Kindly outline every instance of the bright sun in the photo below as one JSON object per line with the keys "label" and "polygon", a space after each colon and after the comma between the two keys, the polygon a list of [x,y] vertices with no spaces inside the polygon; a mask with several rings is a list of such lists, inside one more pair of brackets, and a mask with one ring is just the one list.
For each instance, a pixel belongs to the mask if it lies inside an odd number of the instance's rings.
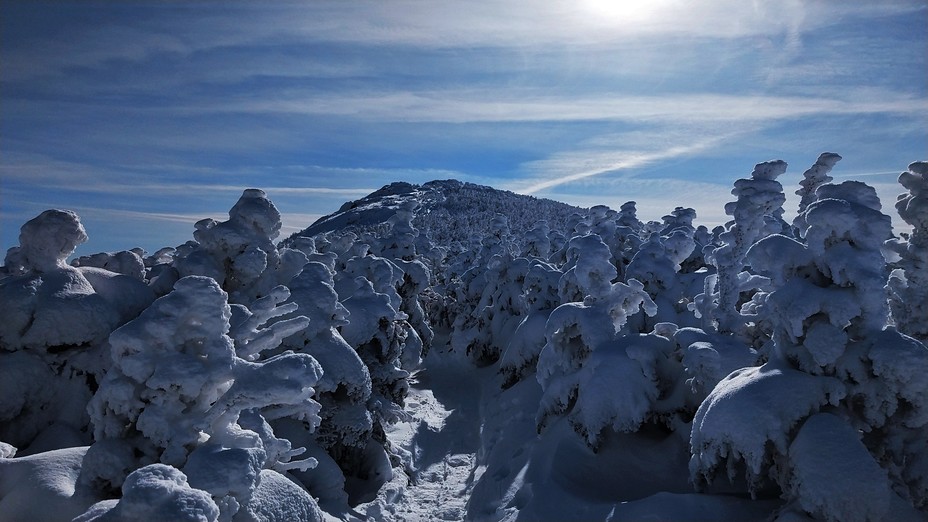
{"label": "bright sun", "polygon": [[624,24],[645,22],[655,19],[667,6],[672,0],[582,0],[581,5],[592,15],[599,18],[601,22],[610,23],[619,23]]}

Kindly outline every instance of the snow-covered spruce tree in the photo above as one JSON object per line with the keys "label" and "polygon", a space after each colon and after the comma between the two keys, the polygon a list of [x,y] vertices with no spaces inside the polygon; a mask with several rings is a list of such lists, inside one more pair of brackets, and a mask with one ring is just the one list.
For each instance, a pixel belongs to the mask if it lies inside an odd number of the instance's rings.
{"label": "snow-covered spruce tree", "polygon": [[657,315],[650,319],[641,313],[637,314],[628,322],[633,330],[643,332],[650,331],[656,323],[667,322],[681,326],[690,326],[695,324],[695,318],[688,308],[694,285],[702,286],[703,274],[682,275],[683,263],[688,263],[688,269],[694,273],[695,261],[691,261],[696,244],[694,238],[696,230],[693,226],[693,221],[696,217],[696,211],[690,208],[677,207],[670,214],[663,217],[664,227],[660,233],[652,233],[645,243],[626,242],[635,245],[634,255],[625,271],[625,277],[636,279],[643,284],[645,289],[658,306]]}
{"label": "snow-covered spruce tree", "polygon": [[416,258],[416,239],[419,233],[412,223],[416,209],[420,206],[416,200],[407,200],[395,210],[394,215],[389,218],[386,223],[389,228],[389,232],[384,234],[374,246],[373,250],[377,255],[388,258],[398,260],[410,261]]}
{"label": "snow-covered spruce tree", "polygon": [[[828,174],[842,157],[836,153],[824,152],[818,158],[814,164],[807,170],[803,174],[803,178],[800,182],[801,188],[794,193],[800,196],[800,202],[797,217],[803,213],[809,205],[816,200],[816,191],[818,187],[830,182],[834,179]],[[798,226],[795,222],[793,226]]]}
{"label": "snow-covered spruce tree", "polygon": [[[663,216],[664,227],[659,234],[669,246],[676,249],[673,254],[674,258],[683,255],[684,250],[689,253],[681,261],[676,263],[681,266],[677,271],[684,274],[690,274],[704,268],[706,264],[703,252],[703,248],[710,242],[708,231],[705,226],[696,227],[693,223],[696,218],[696,212],[693,208],[676,207],[669,215]],[[691,241],[694,245],[690,246]]]}
{"label": "snow-covered spruce tree", "polygon": [[490,258],[480,278],[484,281],[478,299],[469,318],[462,320],[462,316],[458,316],[451,334],[451,348],[467,355],[479,366],[485,366],[497,361],[524,316],[524,304],[521,297],[524,279],[529,267],[529,261],[525,258],[514,258],[507,252]]}
{"label": "snow-covered spruce tree", "polygon": [[176,256],[175,266],[180,276],[197,275],[213,277],[227,293],[232,302],[245,304],[268,294],[272,288],[289,282],[300,270],[308,259],[301,251],[285,248],[278,250],[273,241],[279,234],[281,223],[280,213],[261,189],[246,189],[229,212],[229,220],[221,222],[210,219],[198,221],[194,235],[196,246],[186,256]]}
{"label": "snow-covered spruce tree", "polygon": [[314,356],[324,372],[314,387],[316,391],[315,399],[322,405],[320,425],[313,433],[303,423],[290,419],[281,419],[272,423],[276,431],[280,430],[292,442],[308,448],[310,454],[320,460],[320,468],[326,464],[313,448],[314,444],[323,448],[341,471],[341,477],[322,485],[318,484],[321,478],[316,469],[306,473],[293,473],[310,491],[319,496],[321,505],[328,511],[341,510],[354,494],[346,491],[345,477],[363,478],[366,468],[365,456],[372,452],[367,447],[372,444],[373,423],[368,404],[372,391],[370,372],[356,351],[346,342],[337,329],[349,323],[348,311],[342,306],[334,289],[333,273],[321,262],[309,262],[290,285],[292,302],[298,305],[298,311],[308,316],[310,321],[307,327],[285,339],[281,347]]}
{"label": "snow-covered spruce tree", "polygon": [[626,270],[625,278],[639,280],[646,291],[657,306],[657,313],[651,318],[642,313],[636,314],[631,322],[635,323],[633,329],[642,332],[652,330],[656,323],[667,322],[690,327],[695,320],[687,309],[688,299],[685,293],[686,287],[678,275],[683,261],[688,258],[695,245],[690,231],[683,229],[675,229],[668,235],[663,237],[657,234],[652,234],[648,241],[642,244]]}
{"label": "snow-covered spruce tree", "polygon": [[[191,275],[178,281],[174,291],[152,303],[139,317],[112,333],[109,340],[113,364],[89,405],[95,441],[85,458],[83,479],[102,489],[118,490],[131,470],[158,462],[182,469],[192,487],[209,492],[220,508],[220,520],[229,520],[249,503],[270,470],[307,469],[316,465],[312,460],[290,461],[303,450],[292,448],[289,441],[275,437],[267,421],[283,417],[297,417],[313,426],[318,425],[319,404],[312,399],[314,385],[320,378],[321,368],[310,355],[286,352],[262,361],[247,361],[260,351],[249,344],[256,343],[263,348],[277,348],[258,332],[238,346],[229,333],[233,313],[226,294],[214,279]],[[305,327],[309,319],[302,317],[289,320],[291,330]],[[301,502],[315,507],[315,501],[305,492]],[[268,317],[275,315],[274,306],[259,314]]]}
{"label": "snow-covered spruce tree", "polygon": [[637,232],[642,228],[643,224],[637,217],[636,201],[628,201],[621,206],[617,218],[617,222],[618,226],[631,228],[633,230]]}
{"label": "snow-covered spruce tree", "polygon": [[392,306],[390,296],[376,291],[370,280],[362,276],[354,278],[355,289],[342,303],[349,313],[348,324],[343,325],[340,330],[342,337],[354,348],[368,369],[372,383],[372,395],[369,403],[374,417],[375,436],[383,443],[383,425],[392,423],[404,417],[403,407],[408,389],[409,371],[403,368],[404,353],[408,330],[404,327],[405,315]]}
{"label": "snow-covered spruce tree", "polygon": [[650,415],[661,397],[662,363],[674,346],[668,339],[657,335],[624,337],[622,330],[628,317],[643,307],[653,315],[657,308],[639,282],[631,279],[628,284],[611,282],[618,276],[608,248],[597,235],[588,235],[571,240],[579,252],[574,271],[577,283],[584,296],[583,302],[566,303],[557,307],[550,315],[545,328],[546,343],[538,357],[537,376],[543,392],[536,419],[539,432],[543,431],[555,417],[566,416],[572,427],[594,449],[598,447],[604,429],[609,428],[618,431],[635,431]]}
{"label": "snow-covered spruce tree", "polygon": [[176,468],[162,464],[152,464],[138,469],[128,475],[121,488],[121,498],[98,502],[84,513],[73,519],[76,522],[131,522],[141,520],[169,520],[183,522],[215,522],[220,516],[219,508],[207,492],[191,487],[187,480],[187,476]]}
{"label": "snow-covered spruce tree", "polygon": [[154,294],[138,279],[99,268],[67,266],[66,259],[88,237],[78,216],[67,210],[48,210],[22,225],[18,247],[10,248],[5,261],[5,269],[10,275],[0,280],[0,395],[0,440],[21,448],[20,455],[59,448],[63,445],[82,445],[88,443],[86,405],[106,366],[103,345],[112,330],[136,316],[154,300]]}
{"label": "snow-covered spruce tree", "polygon": [[891,232],[889,217],[881,213],[875,191],[861,182],[846,182],[839,185],[822,185],[816,192],[818,198],[797,219],[805,244],[778,234],[760,240],[746,255],[751,266],[770,279],[774,290],[767,294],[759,310],[772,323],[775,349],[766,364],[734,371],[717,385],[698,409],[692,425],[690,471],[696,484],[710,483],[721,468],[732,478],[743,475],[753,493],[771,487],[782,492],[787,501],[784,510],[802,512],[827,521],[880,520],[908,516],[918,518],[912,509],[925,509],[928,502],[928,452],[928,349],[922,344],[887,327],[887,304],[881,291],[885,276],[880,248]]}
{"label": "snow-covered spruce tree", "polygon": [[[600,253],[597,244],[603,241],[596,235],[579,235],[571,238],[561,252],[563,259],[559,266],[562,275],[558,282],[558,298],[560,303],[577,302],[582,302],[586,294],[582,288],[575,268],[583,252],[587,251]],[[612,259],[610,250],[608,259],[617,273],[611,277],[614,279],[618,277],[618,272]],[[587,254],[588,257],[596,254]]]}
{"label": "snow-covered spruce tree", "polygon": [[770,223],[781,219],[782,209],[785,198],[781,184],[775,179],[787,169],[786,161],[778,160],[756,164],[750,178],[736,180],[732,193],[738,200],[725,204],[725,212],[733,218],[720,237],[721,244],[706,254],[706,259],[717,268],[716,278],[707,278],[705,295],[696,297],[697,302],[705,301],[695,308],[699,314],[708,314],[716,321],[718,330],[723,333],[738,332],[743,329],[744,321],[739,311],[741,293],[754,288],[757,282],[746,273],[741,273],[745,265],[744,257],[749,248],[758,240],[771,233]]}
{"label": "snow-covered spruce tree", "polygon": [[528,269],[528,259],[514,257],[507,217],[498,214],[491,224],[492,234],[483,239],[480,251],[474,265],[461,275],[460,279],[453,290],[455,314],[449,341],[453,350],[470,356],[477,365],[484,366],[497,361],[509,338],[521,319],[510,316],[522,316],[521,303],[522,282]]}
{"label": "snow-covered spruce tree", "polygon": [[[388,259],[373,255],[355,256],[348,260],[343,271],[336,274],[336,289],[343,301],[351,297],[357,289],[357,278],[362,277],[368,280],[376,293],[388,296],[390,307],[396,312],[393,320],[402,331],[402,339],[401,368],[407,371],[413,371],[420,365],[423,354],[423,342],[417,331],[408,321],[409,317],[403,310],[404,304],[409,299],[416,300],[417,294],[405,298],[398,292],[406,279],[404,271],[395,263]],[[426,329],[427,334],[431,336],[431,329]],[[423,275],[427,281],[427,275],[419,274],[419,280]],[[418,318],[422,320],[424,314],[420,314]],[[422,265],[412,265],[414,269]]]}
{"label": "snow-covered spruce tree", "polygon": [[[598,235],[609,247],[614,259],[619,259],[624,246],[623,239],[623,235],[618,233],[618,213],[605,205],[597,205],[590,208],[589,213],[590,229],[590,233]],[[614,262],[620,270],[620,277],[622,277],[621,266]]]}
{"label": "snow-covered spruce tree", "polygon": [[400,272],[400,279],[394,283],[395,291],[400,297],[399,310],[407,314],[407,321],[414,331],[409,333],[409,343],[418,341],[421,345],[420,354],[423,358],[430,348],[434,333],[426,317],[425,310],[421,301],[424,297],[423,293],[430,287],[432,276],[429,269],[423,261],[418,251],[420,247],[428,251],[432,250],[431,245],[412,224],[419,203],[413,199],[403,203],[387,221],[388,229],[382,236],[374,241],[373,253],[391,261]]}
{"label": "snow-covered spruce tree", "polygon": [[909,192],[899,196],[895,206],[901,218],[914,228],[906,241],[891,240],[887,245],[901,257],[897,269],[892,272],[887,287],[890,294],[890,304],[893,320],[899,330],[924,342],[928,342],[928,161],[910,163],[907,171],[899,175],[899,181]]}
{"label": "snow-covered spruce tree", "polygon": [[512,254],[512,237],[509,225],[509,221],[508,217],[502,214],[496,214],[491,221],[489,234],[481,240],[481,246],[478,256],[477,263],[488,263],[493,256],[507,253]]}
{"label": "snow-covered spruce tree", "polygon": [[549,237],[551,232],[550,228],[547,221],[542,220],[537,222],[533,228],[527,232],[524,238],[525,244],[521,256],[530,259],[539,259],[543,261],[547,261],[551,253],[551,241]]}
{"label": "snow-covered spruce tree", "polygon": [[524,303],[525,315],[512,335],[500,359],[499,372],[503,377],[502,388],[508,388],[529,375],[534,373],[540,352],[546,343],[545,334],[545,326],[551,313],[559,304],[557,290],[561,272],[546,263],[535,260],[524,277],[522,298]]}
{"label": "snow-covered spruce tree", "polygon": [[139,279],[92,267],[70,267],[65,261],[76,247],[88,239],[78,216],[74,212],[63,210],[48,210],[21,226],[20,246],[11,248],[4,263],[11,276],[0,281],[0,309],[4,318],[0,325],[0,345],[7,351],[27,349],[39,352],[59,351],[100,342],[117,326],[138,315],[153,299],[153,295]]}
{"label": "snow-covered spruce tree", "polygon": [[[397,290],[405,288],[406,274],[394,261],[371,254],[369,245],[381,241],[368,232],[359,237],[354,233],[332,234],[314,238],[315,247],[324,253],[334,256],[334,261],[329,267],[334,288],[340,302],[339,308],[347,311],[347,320],[338,321],[339,341],[347,342],[356,352],[369,376],[366,404],[367,413],[354,408],[346,408],[343,416],[336,412],[328,429],[359,430],[348,444],[342,444],[331,431],[327,440],[321,441],[353,485],[346,486],[351,504],[370,500],[383,483],[393,477],[390,459],[399,460],[386,437],[384,427],[406,417],[404,407],[409,375],[421,362],[423,343],[417,332],[408,321],[409,316],[402,311],[404,299]],[[411,280],[428,281],[428,273],[413,273],[416,268],[425,268],[420,262],[403,262],[411,268]],[[348,418],[348,412],[363,416],[359,418]],[[390,234],[390,228],[386,227],[378,234]]]}

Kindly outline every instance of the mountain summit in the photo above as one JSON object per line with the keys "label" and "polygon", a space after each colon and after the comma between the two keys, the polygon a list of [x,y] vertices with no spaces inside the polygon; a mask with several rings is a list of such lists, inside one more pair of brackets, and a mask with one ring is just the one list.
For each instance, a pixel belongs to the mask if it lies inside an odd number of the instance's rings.
{"label": "mountain summit", "polygon": [[512,231],[528,231],[540,220],[546,220],[553,229],[564,229],[569,215],[586,210],[563,203],[456,180],[435,180],[420,185],[403,182],[394,182],[358,200],[346,202],[335,212],[321,218],[307,228],[290,237],[311,236],[333,231],[345,231],[362,232],[372,230],[385,223],[401,208],[415,208],[414,226],[427,235],[437,244],[445,245],[455,241],[465,240],[474,235],[484,235],[489,232],[491,220],[499,214],[506,216]]}

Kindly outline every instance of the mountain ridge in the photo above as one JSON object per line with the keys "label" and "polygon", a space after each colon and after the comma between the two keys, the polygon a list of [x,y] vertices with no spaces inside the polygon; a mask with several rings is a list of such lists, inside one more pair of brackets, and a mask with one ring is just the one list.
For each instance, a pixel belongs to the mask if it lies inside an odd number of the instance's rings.
{"label": "mountain ridge", "polygon": [[359,199],[345,202],[337,211],[322,217],[304,229],[290,236],[285,242],[301,236],[313,236],[335,231],[346,231],[361,233],[371,230],[387,222],[401,206],[417,202],[413,224],[440,245],[465,240],[470,236],[488,233],[491,219],[500,214],[507,216],[512,231],[528,231],[539,220],[547,221],[552,229],[564,229],[571,214],[588,210],[565,203],[453,179],[446,179],[417,184],[405,182],[393,182]]}

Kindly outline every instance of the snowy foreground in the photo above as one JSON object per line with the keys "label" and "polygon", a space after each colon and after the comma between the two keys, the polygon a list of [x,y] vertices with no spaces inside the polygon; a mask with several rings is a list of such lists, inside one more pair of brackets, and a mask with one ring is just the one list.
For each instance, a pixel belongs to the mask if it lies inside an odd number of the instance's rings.
{"label": "snowy foreground", "polygon": [[895,236],[873,188],[859,182],[830,183],[839,155],[825,152],[804,175],[796,219],[784,221],[783,161],[762,162],[734,186],[725,227],[698,227],[694,210],[677,206],[660,223],[638,221],[634,204],[586,209],[452,181],[389,185],[276,244],[281,216],[262,190],[247,189],[223,221],[198,221],[191,241],[150,255],[138,249],[67,259],[88,237],[76,213],[49,209],[23,225],[19,246],[7,251],[0,280],[0,521],[268,521],[319,520],[633,521],[638,520],[919,521],[928,519],[928,164],[916,161],[901,176],[896,210],[912,231]]}

